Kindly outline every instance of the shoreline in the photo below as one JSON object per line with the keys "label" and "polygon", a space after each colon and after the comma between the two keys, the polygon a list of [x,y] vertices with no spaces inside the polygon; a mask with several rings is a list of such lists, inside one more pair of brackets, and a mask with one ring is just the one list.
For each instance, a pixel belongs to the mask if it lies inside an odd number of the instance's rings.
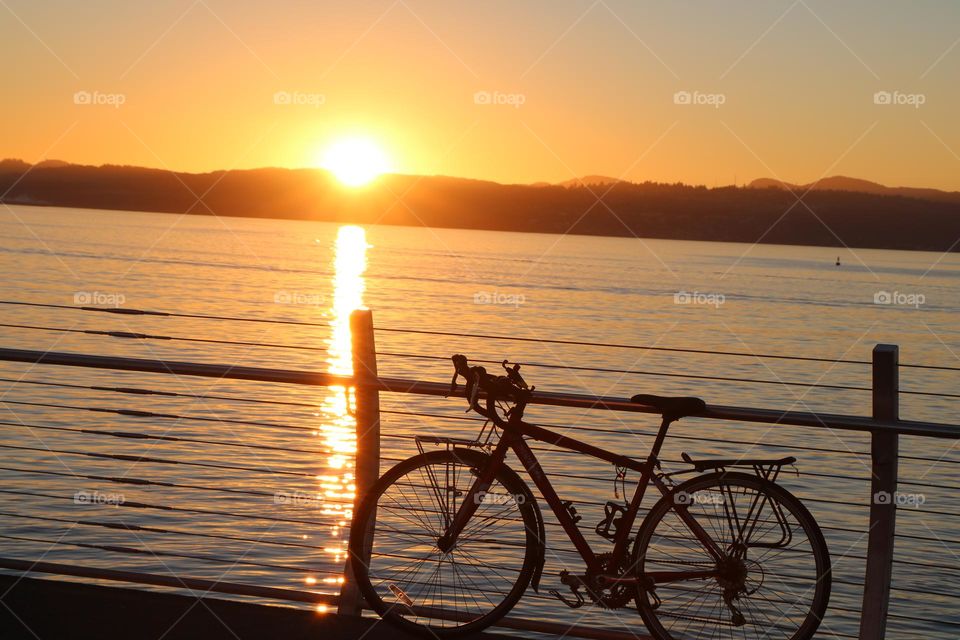
{"label": "shoreline", "polygon": [[929,253],[940,255],[953,254],[960,254],[960,238],[950,250],[928,248],[908,248],[897,246],[826,244],[813,244],[801,242],[768,242],[761,238],[757,241],[652,235],[639,236],[625,233],[619,234],[580,232],[563,233],[523,229],[495,228],[449,225],[416,225],[381,221],[373,222],[352,219],[348,216],[332,219],[289,216],[238,215],[221,214],[199,211],[189,212],[148,209],[77,206],[57,204],[25,203],[0,199],[0,206],[9,207],[27,207],[40,210],[59,209],[100,212],[118,212],[197,216],[242,219],[277,220],[304,222],[319,222],[335,224],[354,224],[360,226],[373,226],[459,230],[483,232],[537,234],[552,236],[575,236],[591,238],[608,238],[689,242],[701,242],[719,244],[733,244],[834,249],[840,251],[872,250]]}

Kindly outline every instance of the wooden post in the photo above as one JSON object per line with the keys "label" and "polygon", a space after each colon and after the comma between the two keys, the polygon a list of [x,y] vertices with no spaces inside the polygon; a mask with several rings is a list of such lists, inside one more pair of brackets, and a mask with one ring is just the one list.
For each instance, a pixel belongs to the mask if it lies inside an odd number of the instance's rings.
{"label": "wooden post", "polygon": [[[355,489],[354,514],[360,502],[379,477],[380,439],[380,419],[379,392],[373,385],[378,375],[372,314],[371,310],[355,310],[350,318],[352,345],[357,451],[355,461]],[[356,587],[349,555],[344,574],[344,582],[341,588],[338,614],[359,616],[363,606],[363,599]],[[362,559],[369,560],[372,542],[372,531],[369,533]]]}
{"label": "wooden post", "polygon": [[[885,633],[891,583],[896,517],[896,495],[898,483],[898,457],[899,437],[897,433],[873,432],[871,441],[872,475],[870,523],[864,591],[861,613],[860,640],[883,640]],[[873,351],[873,417],[878,420],[893,421],[899,420],[898,346],[894,345],[878,344]]]}

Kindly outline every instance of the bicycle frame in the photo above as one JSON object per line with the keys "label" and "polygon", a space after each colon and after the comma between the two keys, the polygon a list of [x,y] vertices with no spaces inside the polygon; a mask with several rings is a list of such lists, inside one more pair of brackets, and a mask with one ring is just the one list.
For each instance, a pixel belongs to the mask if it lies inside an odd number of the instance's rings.
{"label": "bicycle frame", "polygon": [[[524,437],[548,443],[561,448],[578,452],[641,473],[630,503],[619,524],[615,535],[612,566],[623,566],[629,551],[630,535],[647,488],[651,483],[665,496],[672,490],[655,472],[659,465],[658,457],[671,421],[664,418],[646,462],[620,455],[523,421],[522,410],[513,413],[503,428],[502,437],[492,452],[490,463],[482,470],[461,503],[445,534],[438,541],[439,548],[446,550],[453,547],[457,538],[478,508],[480,495],[488,489],[500,468],[504,465],[507,452],[513,450],[530,477],[538,488],[590,571],[600,573],[603,569],[595,553],[563,503]],[[715,570],[698,571],[674,571],[652,572],[632,578],[605,576],[610,582],[635,582],[642,580],[656,584],[713,577],[717,574]],[[677,514],[714,560],[721,560],[723,552],[706,531],[689,512],[687,505],[678,504],[674,507]]]}

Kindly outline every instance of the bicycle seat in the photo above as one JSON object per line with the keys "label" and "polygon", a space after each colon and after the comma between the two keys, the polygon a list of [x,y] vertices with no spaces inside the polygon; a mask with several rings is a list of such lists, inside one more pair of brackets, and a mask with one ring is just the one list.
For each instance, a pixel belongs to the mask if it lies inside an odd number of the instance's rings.
{"label": "bicycle seat", "polygon": [[672,421],[687,416],[701,414],[706,408],[706,404],[702,399],[695,397],[667,397],[644,394],[638,394],[631,397],[631,402],[657,408],[662,414],[664,418]]}

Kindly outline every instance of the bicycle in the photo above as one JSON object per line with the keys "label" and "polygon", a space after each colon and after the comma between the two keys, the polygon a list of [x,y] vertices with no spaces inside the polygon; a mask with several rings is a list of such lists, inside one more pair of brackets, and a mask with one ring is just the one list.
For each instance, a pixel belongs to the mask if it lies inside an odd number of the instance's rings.
{"label": "bicycle", "polygon": [[[442,638],[479,631],[497,622],[517,603],[530,585],[538,594],[547,552],[544,519],[532,490],[504,461],[512,450],[584,562],[583,572],[560,571],[559,580],[570,593],[549,592],[571,609],[590,604],[613,610],[634,603],[652,637],[662,640],[763,637],[802,640],[812,637],[827,610],[831,584],[830,557],[822,532],[805,505],[775,482],[783,467],[795,464],[796,458],[696,460],[681,454],[692,469],[665,474],[658,457],[671,423],[706,411],[702,399],[637,395],[630,399],[662,414],[659,429],[645,462],[617,454],[524,421],[523,413],[534,392],[519,373],[520,366],[502,362],[506,375],[495,376],[456,354],[451,393],[456,390],[458,377],[465,378],[469,407],[487,419],[477,441],[430,436],[417,438],[421,453],[396,465],[384,474],[357,507],[348,549],[357,586],[371,607],[386,620],[406,630]],[[640,474],[631,499],[606,502],[603,519],[593,531],[614,545],[612,551],[596,553],[577,524],[580,519],[572,502],[560,498],[527,442],[532,439],[614,464],[623,487],[628,470]],[[662,494],[634,532],[643,497],[651,484]],[[424,453],[423,442],[446,447]],[[697,473],[676,485],[675,475]]]}

